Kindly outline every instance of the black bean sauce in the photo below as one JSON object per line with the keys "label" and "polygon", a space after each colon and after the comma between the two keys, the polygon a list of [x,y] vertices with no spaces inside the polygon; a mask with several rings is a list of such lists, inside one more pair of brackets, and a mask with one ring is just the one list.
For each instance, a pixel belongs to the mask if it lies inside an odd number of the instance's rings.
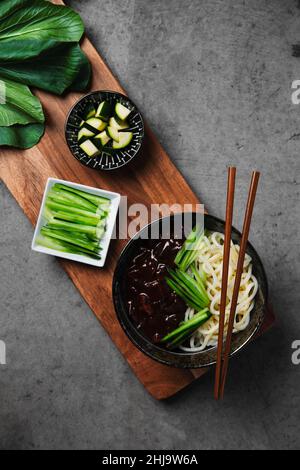
{"label": "black bean sauce", "polygon": [[159,342],[166,334],[176,328],[184,318],[186,307],[184,301],[173,292],[168,286],[165,280],[168,267],[174,267],[174,260],[176,255],[182,244],[182,240],[176,240],[172,238],[168,240],[145,240],[139,250],[132,262],[127,272],[127,302],[129,314],[136,327],[140,330],[142,334],[155,343]]}

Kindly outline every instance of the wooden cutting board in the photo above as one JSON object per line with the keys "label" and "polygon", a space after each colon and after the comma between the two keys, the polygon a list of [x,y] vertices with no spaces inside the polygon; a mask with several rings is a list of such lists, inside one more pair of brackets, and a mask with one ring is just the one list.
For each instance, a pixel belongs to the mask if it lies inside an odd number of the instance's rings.
{"label": "wooden cutting board", "polygon": [[[135,164],[113,172],[98,172],[84,167],[72,156],[65,142],[64,131],[65,120],[69,109],[82,94],[71,93],[62,98],[43,92],[37,92],[43,104],[47,122],[46,132],[40,143],[32,149],[22,151],[6,148],[0,149],[0,176],[31,222],[36,223],[44,189],[48,177],[55,177],[117,192],[128,197],[128,204],[142,203],[149,207],[154,203],[165,203],[171,205],[175,203],[196,205],[199,201],[147,125],[143,152],[137,159]],[[81,294],[125,358],[138,378],[153,397],[163,399],[171,396],[190,384],[197,378],[204,374],[207,370],[181,370],[165,366],[153,361],[142,353],[127,339],[116,318],[112,301],[112,277],[118,257],[126,241],[112,241],[105,267],[100,269],[65,260],[59,260]],[[111,90],[125,92],[89,40],[85,38],[82,45],[92,64],[93,72],[91,90]],[[273,314],[269,310],[263,330],[271,326],[274,320]],[[64,3],[58,0],[53,3]]]}

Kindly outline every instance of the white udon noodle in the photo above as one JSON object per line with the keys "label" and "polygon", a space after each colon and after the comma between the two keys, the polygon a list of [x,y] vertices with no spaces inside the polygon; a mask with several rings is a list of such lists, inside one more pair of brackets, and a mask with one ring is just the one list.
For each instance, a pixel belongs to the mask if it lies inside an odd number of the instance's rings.
{"label": "white udon noodle", "polygon": [[[201,351],[208,347],[216,346],[218,342],[219,319],[220,309],[221,287],[223,256],[223,249],[224,235],[218,232],[211,232],[204,236],[201,244],[199,248],[199,254],[196,260],[197,269],[203,269],[207,277],[206,282],[206,289],[210,302],[209,309],[212,315],[210,319],[196,330],[189,340],[189,346],[181,346],[180,348],[187,352],[194,352]],[[258,288],[258,281],[252,273],[252,261],[250,256],[246,253],[245,257],[235,317],[233,333],[237,333],[247,328],[250,320],[250,314],[254,306],[254,301]],[[228,281],[227,296],[225,315],[224,338],[226,338],[231,303],[233,291],[239,249],[239,245],[235,244],[231,241]],[[185,320],[191,319],[197,312],[192,308],[187,308],[185,315]]]}

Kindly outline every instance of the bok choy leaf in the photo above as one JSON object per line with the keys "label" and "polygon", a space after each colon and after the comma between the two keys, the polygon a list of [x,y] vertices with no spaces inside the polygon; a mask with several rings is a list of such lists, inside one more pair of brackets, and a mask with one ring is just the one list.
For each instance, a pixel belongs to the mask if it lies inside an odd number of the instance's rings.
{"label": "bok choy leaf", "polygon": [[0,107],[0,126],[10,126],[14,124],[19,124],[40,123],[44,122],[44,115],[40,101],[33,95],[27,86],[6,79],[2,81],[1,88],[4,98],[4,102]]}
{"label": "bok choy leaf", "polygon": [[83,90],[87,87],[90,77],[90,65],[88,60],[77,43],[58,46],[46,52],[40,56],[27,61],[3,62],[0,59],[0,81],[3,77],[13,80],[51,92],[60,95],[70,88],[79,91]]}
{"label": "bok choy leaf", "polygon": [[68,90],[81,91],[87,87],[90,80],[91,70],[90,63],[78,44],[84,32],[84,27],[80,16],[70,8],[62,5],[57,5],[45,0],[1,0],[0,5],[0,145],[6,145],[21,148],[28,148],[36,144],[44,133],[44,117],[41,105],[38,99],[31,94],[28,86],[33,86],[57,94],[61,94]]}
{"label": "bok choy leaf", "polygon": [[0,3],[0,61],[5,61],[26,60],[30,58],[36,57],[47,50],[56,46],[60,43],[71,42],[78,42],[82,37],[84,30],[84,26],[80,16],[71,9],[65,6],[55,5],[48,1],[42,0],[2,0]]}
{"label": "bok choy leaf", "polygon": [[44,124],[42,123],[38,124],[34,123],[33,124],[21,125],[15,125],[7,127],[4,126],[0,127],[0,145],[5,145],[14,147],[24,149],[30,148],[38,143],[44,132]]}

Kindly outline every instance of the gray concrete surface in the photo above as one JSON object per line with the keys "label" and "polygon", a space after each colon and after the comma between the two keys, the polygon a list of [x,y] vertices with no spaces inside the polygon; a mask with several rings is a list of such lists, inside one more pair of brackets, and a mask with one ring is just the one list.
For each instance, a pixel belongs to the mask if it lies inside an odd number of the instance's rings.
{"label": "gray concrete surface", "polygon": [[300,78],[300,59],[291,57],[291,43],[300,42],[300,10],[295,0],[231,0],[225,1],[173,0],[75,0],[68,3],[82,14],[89,35],[125,88],[139,106],[162,143],[210,212],[223,217],[226,165],[233,164],[238,166],[238,186],[235,224],[240,227],[250,172],[254,167],[263,171],[250,238],[262,256],[269,277],[271,297],[278,317],[277,326],[231,363],[226,397],[223,403],[215,403],[212,397],[213,377],[210,373],[188,390],[167,402],[155,402],[143,389],[55,259],[30,252],[33,229],[5,187],[1,184],[0,260],[1,264],[0,291],[1,299],[0,338],[7,343],[7,366],[0,366],[0,448],[190,449],[254,449],[294,449],[300,447],[300,367],[291,363],[291,342],[300,338],[299,291],[299,196],[300,106],[291,104],[291,82]]}

